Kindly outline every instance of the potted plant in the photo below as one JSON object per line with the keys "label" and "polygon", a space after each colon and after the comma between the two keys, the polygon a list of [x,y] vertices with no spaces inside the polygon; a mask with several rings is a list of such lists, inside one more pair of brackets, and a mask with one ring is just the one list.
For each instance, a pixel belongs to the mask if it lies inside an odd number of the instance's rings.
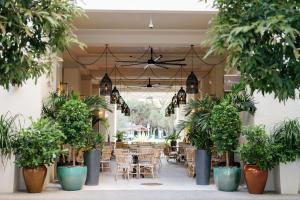
{"label": "potted plant", "polygon": [[277,165],[275,168],[275,185],[276,191],[282,194],[297,194],[299,189],[299,179],[300,175],[299,168],[299,160],[298,160],[300,153],[300,122],[296,119],[291,120],[286,120],[276,125],[273,131],[272,138],[275,148],[275,154],[274,158]]}
{"label": "potted plant", "polygon": [[214,170],[215,183],[216,183],[218,189],[222,191],[236,191],[238,187],[240,181],[241,169],[238,167],[230,167],[229,157],[229,153],[236,150],[237,146],[239,142],[238,140],[240,135],[241,129],[241,123],[238,111],[236,107],[224,99],[220,104],[214,106],[212,110],[211,119],[211,125],[212,131],[211,138],[215,146],[216,150],[219,155],[226,155],[226,167],[215,167]]}
{"label": "potted plant", "polygon": [[170,141],[170,144],[172,151],[176,151],[177,141],[179,138],[180,140],[180,132],[176,133],[176,131],[173,131],[173,133],[168,135],[165,139],[167,143]]}
{"label": "potted plant", "polygon": [[1,161],[4,168],[6,164],[6,161],[10,158],[13,153],[12,140],[12,133],[13,135],[16,131],[14,125],[17,116],[10,116],[8,112],[7,114],[3,115],[0,115],[0,153]]}
{"label": "potted plant", "polygon": [[47,173],[47,169],[45,165],[49,166],[49,165],[53,164],[60,153],[60,145],[64,139],[64,135],[57,124],[51,122],[47,119],[41,119],[33,123],[29,128],[23,129],[17,134],[13,138],[13,148],[16,159],[15,162],[18,167],[22,168],[24,180],[28,193],[38,193],[42,191],[45,178]]}
{"label": "potted plant", "polygon": [[188,130],[188,134],[187,135],[188,139],[192,145],[196,148],[195,160],[196,168],[196,183],[199,185],[209,185],[210,181],[211,157],[211,149],[212,145],[211,136],[211,127],[210,123],[211,111],[216,102],[208,96],[204,96],[206,97],[193,101],[193,100],[188,103],[187,111],[187,115],[189,116],[188,120],[181,122],[179,126]]}
{"label": "potted plant", "polygon": [[123,148],[124,133],[123,131],[117,131],[115,138],[116,138],[116,148]]}
{"label": "potted plant", "polygon": [[268,170],[272,169],[274,166],[273,158],[272,154],[273,146],[268,135],[267,135],[264,126],[256,126],[252,125],[252,126],[247,127],[242,130],[242,135],[245,136],[246,142],[245,144],[241,144],[238,150],[241,156],[241,159],[245,165],[244,166],[244,175],[248,190],[249,193],[254,194],[263,194],[268,177]]}
{"label": "potted plant", "polygon": [[85,146],[85,141],[86,135],[92,132],[91,122],[90,117],[90,111],[87,105],[78,99],[69,99],[60,109],[57,118],[62,130],[66,137],[65,144],[71,145],[72,152],[73,162],[71,166],[58,166],[58,177],[61,183],[62,189],[71,191],[75,190],[80,190],[85,182],[87,173],[87,166],[76,166],[76,151]]}
{"label": "potted plant", "polygon": [[85,184],[88,185],[98,185],[99,181],[100,165],[99,166],[100,160],[100,150],[99,150],[104,139],[103,135],[100,133],[95,132],[91,132],[86,135],[85,139],[84,158],[84,163],[87,167],[87,176]]}

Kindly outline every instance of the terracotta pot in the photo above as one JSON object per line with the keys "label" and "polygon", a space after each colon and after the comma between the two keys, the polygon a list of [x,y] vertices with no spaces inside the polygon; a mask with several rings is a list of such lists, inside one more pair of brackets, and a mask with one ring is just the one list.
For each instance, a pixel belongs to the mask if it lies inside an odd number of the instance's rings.
{"label": "terracotta pot", "polygon": [[47,168],[43,165],[40,166],[35,168],[26,168],[28,167],[23,168],[23,175],[26,187],[28,192],[31,193],[39,193],[43,190],[43,186],[47,172]]}
{"label": "terracotta pot", "polygon": [[260,169],[258,166],[254,165],[245,165],[244,168],[244,172],[245,180],[247,185],[248,191],[251,194],[262,194],[264,191],[268,176],[268,172],[266,169],[265,171]]}

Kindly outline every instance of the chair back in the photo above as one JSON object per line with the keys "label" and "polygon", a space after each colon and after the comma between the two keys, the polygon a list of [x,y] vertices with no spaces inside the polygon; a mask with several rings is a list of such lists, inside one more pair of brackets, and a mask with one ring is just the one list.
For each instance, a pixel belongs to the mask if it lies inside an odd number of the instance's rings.
{"label": "chair back", "polygon": [[195,162],[195,149],[193,148],[186,148],[186,158],[187,162]]}

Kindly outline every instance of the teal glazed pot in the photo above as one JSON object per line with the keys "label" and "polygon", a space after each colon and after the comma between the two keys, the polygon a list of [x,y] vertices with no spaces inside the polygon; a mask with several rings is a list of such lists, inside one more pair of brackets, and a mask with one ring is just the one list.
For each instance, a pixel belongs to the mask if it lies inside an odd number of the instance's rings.
{"label": "teal glazed pot", "polygon": [[237,191],[240,182],[241,176],[241,169],[237,167],[218,167],[216,170],[214,167],[214,172],[215,182],[217,186],[218,190],[230,192]]}
{"label": "teal glazed pot", "polygon": [[87,172],[87,167],[85,166],[59,166],[57,170],[59,179],[63,190],[72,191],[81,190],[86,180]]}
{"label": "teal glazed pot", "polygon": [[218,179],[219,167],[214,167],[213,170],[213,176],[215,185],[218,185]]}

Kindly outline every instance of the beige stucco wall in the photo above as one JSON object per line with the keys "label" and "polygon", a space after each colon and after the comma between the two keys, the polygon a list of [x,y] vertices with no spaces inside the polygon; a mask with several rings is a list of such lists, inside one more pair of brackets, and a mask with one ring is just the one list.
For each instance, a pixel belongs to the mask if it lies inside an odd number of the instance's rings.
{"label": "beige stucco wall", "polygon": [[[13,115],[19,114],[20,116],[22,127],[28,127],[31,123],[28,117],[32,117],[33,121],[40,117],[43,100],[48,96],[49,92],[55,90],[56,86],[57,78],[59,75],[59,63],[55,63],[53,67],[54,69],[51,74],[44,75],[37,80],[38,81],[30,80],[26,81],[22,87],[12,87],[8,90],[3,89],[5,88],[0,87],[0,114],[4,114],[9,112]],[[19,169],[16,169],[14,163],[14,159],[8,161],[8,163],[5,169],[0,164],[0,193],[5,192],[12,192],[16,190],[24,190],[25,188],[24,181]],[[49,172],[45,183],[49,182],[50,173]]]}

